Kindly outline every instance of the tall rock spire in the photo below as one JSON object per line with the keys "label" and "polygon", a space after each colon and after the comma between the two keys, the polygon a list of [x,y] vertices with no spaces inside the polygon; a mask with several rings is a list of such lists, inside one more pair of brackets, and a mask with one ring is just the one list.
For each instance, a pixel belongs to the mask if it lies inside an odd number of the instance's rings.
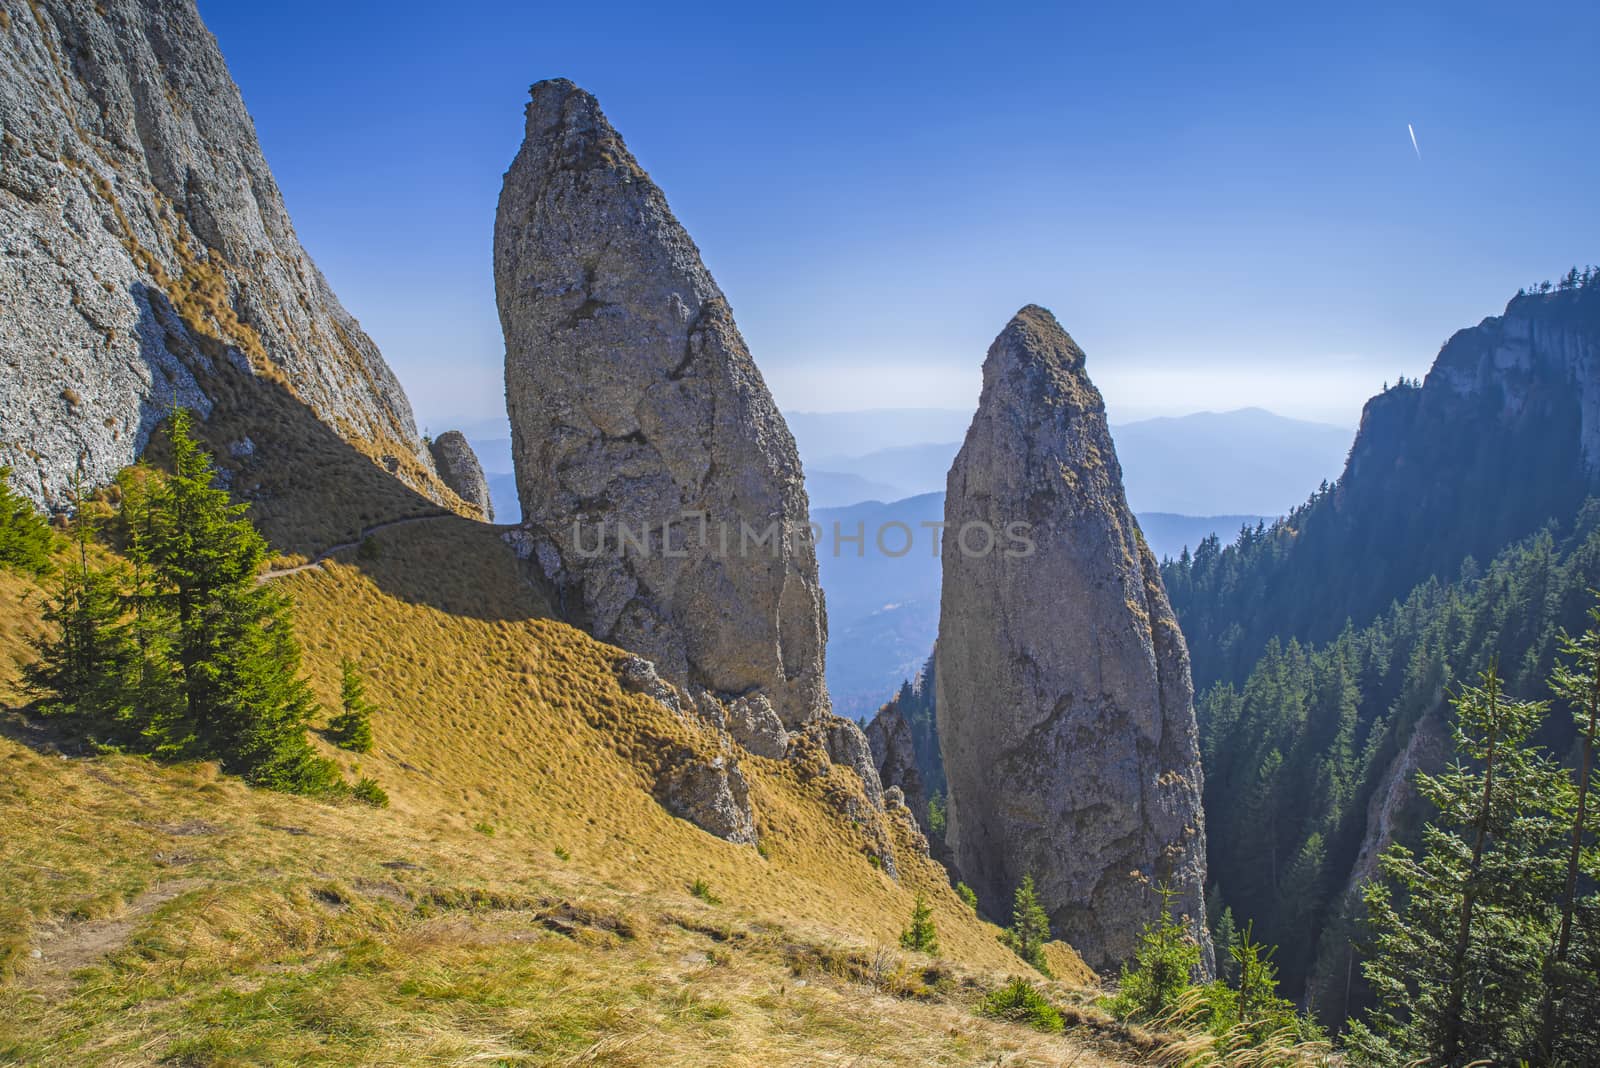
{"label": "tall rock spire", "polygon": [[790,728],[817,719],[829,709],[822,669],[826,624],[797,447],[696,247],[591,96],[565,79],[533,86],[523,145],[505,177],[495,227],[495,277],[506,346],[507,394],[518,488],[526,519],[555,543],[540,559],[593,634],[653,660],[665,679],[694,691],[748,699],[742,712],[779,719]]}
{"label": "tall rock spire", "polygon": [[1153,558],[1129,510],[1100,395],[1086,374],[1084,353],[1047,310],[1029,305],[1016,314],[987,352],[980,405],[949,475],[942,552],[944,574],[936,671],[939,736],[949,784],[948,840],[959,869],[990,915],[1007,915],[1011,890],[1031,873],[1056,932],[1099,969],[1131,956],[1142,924],[1159,912],[1158,884],[1170,884],[1210,962],[1203,910],[1205,855],[1199,756],[1187,652]]}

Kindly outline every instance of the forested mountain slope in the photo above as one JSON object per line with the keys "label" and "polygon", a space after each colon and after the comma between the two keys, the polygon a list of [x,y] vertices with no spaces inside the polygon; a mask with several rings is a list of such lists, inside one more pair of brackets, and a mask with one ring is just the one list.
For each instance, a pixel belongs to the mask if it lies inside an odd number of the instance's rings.
{"label": "forested mountain slope", "polygon": [[[1265,654],[1238,687],[1219,683],[1200,702],[1213,912],[1228,906],[1240,928],[1251,920],[1260,939],[1275,945],[1287,990],[1298,990],[1311,977],[1315,1005],[1329,1020],[1340,1020],[1360,1006],[1359,930],[1348,922],[1359,883],[1377,874],[1373,856],[1391,840],[1410,840],[1429,813],[1410,781],[1416,771],[1435,771],[1446,762],[1449,697],[1497,662],[1509,696],[1545,700],[1560,631],[1580,632],[1600,581],[1600,507],[1591,503],[1573,523],[1552,526],[1504,551],[1483,567],[1469,564],[1453,582],[1430,579],[1364,628],[1348,627],[1325,644],[1270,640]],[[1568,756],[1574,739],[1570,717],[1552,713],[1537,740],[1559,756]],[[1355,996],[1345,1004],[1347,973]]]}
{"label": "forested mountain slope", "polygon": [[1550,291],[1518,294],[1502,314],[1452,336],[1422,383],[1404,380],[1369,400],[1343,475],[1281,521],[1245,534],[1230,547],[1213,538],[1164,567],[1164,580],[1191,651],[1196,689],[1244,677],[1272,639],[1324,642],[1339,634],[1347,619],[1362,626],[1429,576],[1452,577],[1469,556],[1481,561],[1554,519],[1569,520],[1600,483],[1600,272],[1571,273]]}

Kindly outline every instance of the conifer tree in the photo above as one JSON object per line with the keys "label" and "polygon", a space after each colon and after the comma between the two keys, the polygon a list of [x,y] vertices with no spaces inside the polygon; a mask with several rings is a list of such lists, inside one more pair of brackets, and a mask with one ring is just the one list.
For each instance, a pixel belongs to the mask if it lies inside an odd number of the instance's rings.
{"label": "conifer tree", "polygon": [[927,804],[929,829],[935,836],[942,837],[947,829],[947,810],[943,794],[936,790],[930,796]]}
{"label": "conifer tree", "polygon": [[341,661],[341,711],[329,721],[328,738],[339,747],[358,753],[369,753],[373,746],[371,715],[375,710],[365,697],[365,685],[354,663],[347,658]]}
{"label": "conifer tree", "polygon": [[1586,909],[1580,894],[1580,877],[1587,874],[1592,887],[1596,872],[1583,872],[1585,850],[1593,851],[1597,821],[1593,796],[1595,747],[1600,728],[1600,608],[1591,608],[1591,628],[1578,638],[1562,633],[1560,645],[1569,662],[1556,665],[1550,681],[1558,697],[1571,708],[1579,734],[1578,764],[1563,866],[1555,942],[1546,964],[1544,997],[1541,1006],[1540,1054],[1554,1063],[1591,1063],[1600,1060],[1600,1035],[1594,1034],[1593,1021],[1600,1018],[1600,962],[1586,951],[1596,942],[1589,929],[1577,933],[1578,953],[1574,953],[1575,927],[1594,928],[1599,903],[1591,898]]}
{"label": "conifer tree", "polygon": [[1386,882],[1369,883],[1364,896],[1375,937],[1365,973],[1379,1001],[1366,1023],[1352,1025],[1351,1044],[1361,1057],[1379,1063],[1423,1062],[1454,1066],[1485,1058],[1510,1064],[1529,1057],[1537,1039],[1542,966],[1553,925],[1550,908],[1559,874],[1548,848],[1558,828],[1548,815],[1547,802],[1559,793],[1560,772],[1526,743],[1546,712],[1543,703],[1506,700],[1494,667],[1477,687],[1465,688],[1455,700],[1457,764],[1439,776],[1418,775],[1418,790],[1438,809],[1438,817],[1424,829],[1421,856],[1396,843],[1381,858],[1383,872],[1406,892],[1398,903]]}
{"label": "conifer tree", "polygon": [[932,911],[923,894],[919,891],[915,898],[914,906],[909,926],[901,933],[899,941],[902,948],[937,956],[939,950],[935,926],[932,919]]}
{"label": "conifer tree", "polygon": [[180,407],[167,421],[174,469],[159,483],[154,499],[148,559],[162,600],[175,619],[173,650],[182,702],[182,721],[169,734],[169,747],[221,759],[224,768],[260,785],[305,792],[334,790],[338,772],[312,751],[305,733],[316,705],[299,671],[300,652],[293,631],[290,602],[256,578],[269,548],[245,516],[246,506],[231,503],[226,491],[213,486],[214,470],[209,456],[193,436],[190,414]]}
{"label": "conifer tree", "polygon": [[1236,984],[1238,977],[1238,962],[1233,955],[1233,951],[1239,940],[1239,933],[1231,907],[1224,907],[1213,930],[1213,941],[1216,951],[1218,972],[1217,978],[1228,984]]}
{"label": "conifer tree", "polygon": [[39,659],[26,670],[30,688],[41,695],[40,709],[47,714],[70,714],[90,734],[105,740],[122,740],[134,713],[127,684],[133,657],[115,570],[93,559],[94,523],[79,492],[75,510],[72,561],[63,571],[56,596],[45,606],[44,619],[55,626],[55,632],[35,643]]}
{"label": "conifer tree", "polygon": [[122,551],[128,562],[124,595],[134,656],[131,685],[143,732],[151,743],[158,744],[175,723],[181,724],[181,701],[172,652],[174,620],[157,589],[150,548],[154,535],[155,514],[154,493],[161,477],[154,469],[141,465],[123,470],[116,479],[120,506],[117,516]]}
{"label": "conifer tree", "polygon": [[1028,874],[1014,893],[1012,924],[1001,936],[1001,940],[1021,958],[1046,976],[1051,976],[1043,951],[1045,944],[1052,938],[1048,916],[1038,901],[1032,875]]}
{"label": "conifer tree", "polygon": [[1161,910],[1157,918],[1144,926],[1132,965],[1124,964],[1121,971],[1118,994],[1111,1001],[1109,1007],[1113,1014],[1123,1018],[1153,1019],[1175,1006],[1201,965],[1202,950],[1174,915],[1175,890],[1164,884],[1155,889],[1161,899]]}
{"label": "conifer tree", "polygon": [[1228,951],[1238,978],[1237,1019],[1250,1030],[1255,1041],[1260,1042],[1270,1033],[1282,1029],[1285,1025],[1297,1023],[1293,1003],[1279,996],[1277,970],[1272,960],[1276,947],[1266,947],[1253,940],[1253,927],[1249,924]]}
{"label": "conifer tree", "polygon": [[27,499],[12,489],[9,480],[11,468],[0,466],[0,563],[31,574],[46,574],[50,569],[54,538],[48,524]]}

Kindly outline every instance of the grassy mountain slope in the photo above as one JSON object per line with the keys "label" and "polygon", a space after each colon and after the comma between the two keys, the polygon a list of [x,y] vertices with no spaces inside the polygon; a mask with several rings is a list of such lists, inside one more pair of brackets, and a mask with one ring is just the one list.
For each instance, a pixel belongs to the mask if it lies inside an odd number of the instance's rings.
{"label": "grassy mountain slope", "polygon": [[[852,772],[743,756],[764,848],[733,846],[669,815],[650,795],[654,762],[673,746],[698,746],[695,732],[658,704],[620,688],[611,667],[622,654],[553,619],[492,527],[446,516],[379,532],[367,550],[278,579],[295,599],[310,679],[327,705],[336,699],[339,657],[356,659],[380,708],[372,755],[326,751],[389,789],[390,809],[328,804],[248,789],[205,765],[163,767],[135,757],[56,755],[57,738],[11,711],[0,736],[0,814],[0,1063],[126,1064],[705,1063],[1014,1064],[1115,1063],[1128,1038],[1086,1008],[1064,1038],[980,1018],[972,1008],[985,989],[1024,969],[952,892],[941,869],[916,853],[907,826],[896,824],[899,884],[868,862],[866,839],[838,806],[838,791],[860,791]],[[15,672],[42,593],[30,582],[0,573],[0,700],[18,706]],[[891,950],[920,890],[932,904],[946,963]],[[1051,947],[1056,973],[1071,984],[1092,981],[1068,948]],[[1054,995],[1068,1006],[1090,996],[1058,984]],[[717,905],[689,893],[702,880]]]}

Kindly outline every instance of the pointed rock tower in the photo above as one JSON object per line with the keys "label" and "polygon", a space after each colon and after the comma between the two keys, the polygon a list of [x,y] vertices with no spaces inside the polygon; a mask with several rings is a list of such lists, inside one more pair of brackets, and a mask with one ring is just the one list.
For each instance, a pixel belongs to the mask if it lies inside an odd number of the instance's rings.
{"label": "pointed rock tower", "polygon": [[783,753],[783,731],[816,720],[829,709],[822,670],[826,625],[797,447],[736,327],[727,302],[654,181],[641,169],[592,96],[564,79],[535,84],[526,113],[525,141],[505,177],[495,227],[495,277],[506,346],[507,397],[519,494],[527,523],[543,531],[536,558],[592,633],[654,661],[663,678],[694,693],[734,700],[730,722],[744,726],[741,742]]}
{"label": "pointed rock tower", "polygon": [[949,784],[948,840],[962,876],[991,916],[1008,916],[1011,892],[1031,873],[1056,935],[1069,941],[1091,965],[1103,970],[1132,955],[1142,925],[1160,910],[1155,884],[1170,884],[1210,963],[1212,955],[1203,920],[1205,853],[1200,768],[1188,655],[1154,560],[1128,508],[1101,397],[1086,374],[1084,353],[1045,308],[1028,305],[1007,325],[986,354],[980,405],[948,477],[936,697],[939,737]]}

